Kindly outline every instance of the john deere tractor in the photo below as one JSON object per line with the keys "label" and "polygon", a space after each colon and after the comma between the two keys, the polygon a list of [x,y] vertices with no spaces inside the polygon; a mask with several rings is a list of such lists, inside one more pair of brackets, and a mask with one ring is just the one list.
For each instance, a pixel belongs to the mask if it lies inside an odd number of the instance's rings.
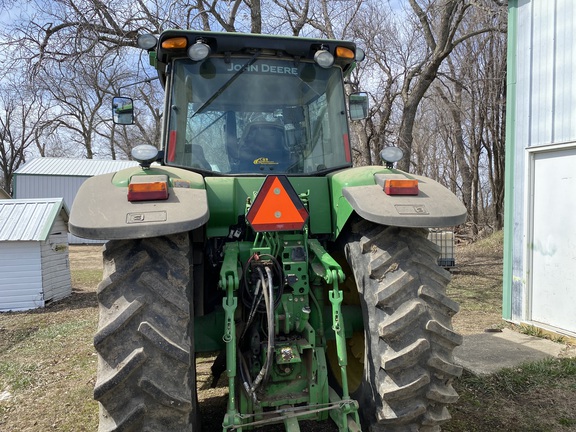
{"label": "john deere tractor", "polygon": [[[195,360],[198,353],[214,352],[213,380],[228,383],[227,409],[222,415],[222,430],[248,431],[273,423],[282,423],[287,431],[298,431],[300,420],[333,420],[339,431],[436,431],[450,418],[446,406],[458,399],[451,382],[461,373],[451,354],[462,338],[452,330],[451,318],[459,308],[445,293],[450,274],[437,265],[438,248],[427,239],[428,228],[451,226],[464,222],[466,210],[452,193],[429,178],[399,171],[392,166],[402,155],[396,147],[383,150],[383,165],[353,167],[348,118],[355,121],[367,115],[366,93],[345,94],[345,80],[365,54],[354,43],[345,41],[246,34],[169,30],[158,36],[142,35],[137,42],[147,53],[165,91],[163,130],[159,147],[136,146],[131,154],[140,166],[88,179],[79,191],[71,210],[70,231],[80,237],[104,240],[104,278],[98,288],[99,326],[94,342],[99,357],[94,395],[100,406],[100,431],[200,431]],[[133,100],[119,97],[113,103],[115,123],[133,123]]]}

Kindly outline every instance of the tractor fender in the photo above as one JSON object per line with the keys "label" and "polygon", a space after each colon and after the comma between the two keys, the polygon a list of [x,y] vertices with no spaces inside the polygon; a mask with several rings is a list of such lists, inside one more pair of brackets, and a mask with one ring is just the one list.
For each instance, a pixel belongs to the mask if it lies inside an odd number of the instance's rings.
{"label": "tractor fender", "polygon": [[[466,221],[467,209],[454,194],[436,181],[419,175],[408,174],[395,170],[388,173],[374,173],[375,184],[343,187],[342,194],[358,215],[365,219],[378,224],[384,225],[417,228],[415,227],[427,228],[455,226]],[[387,195],[384,191],[384,182],[388,179],[408,179],[406,178],[418,180],[419,195]]]}
{"label": "tractor fender", "polygon": [[[72,234],[82,238],[106,240],[144,238],[168,235],[192,230],[205,224],[209,217],[207,197],[202,176],[196,173],[176,168],[161,167],[144,170],[138,167],[92,177],[85,181],[80,188],[73,202],[69,222],[69,229]],[[169,196],[166,200],[130,202],[127,198],[129,179],[134,175],[159,175],[167,175],[169,180]]]}

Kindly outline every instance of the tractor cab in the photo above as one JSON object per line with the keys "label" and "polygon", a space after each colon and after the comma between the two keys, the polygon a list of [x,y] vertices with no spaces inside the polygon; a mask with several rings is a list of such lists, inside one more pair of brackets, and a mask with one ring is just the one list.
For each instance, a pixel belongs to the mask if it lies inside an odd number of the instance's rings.
{"label": "tractor cab", "polygon": [[[236,35],[181,31],[164,32],[158,42],[148,34],[138,40],[141,47],[156,50],[150,51],[152,64],[165,63],[165,71],[160,78],[166,89],[164,140],[164,164],[221,175],[267,175],[272,174],[315,175],[350,166],[352,162],[347,118],[344,78],[365,54],[349,42],[330,42],[310,39],[245,35],[241,39]],[[351,98],[358,119],[366,115],[367,95],[355,93]]]}

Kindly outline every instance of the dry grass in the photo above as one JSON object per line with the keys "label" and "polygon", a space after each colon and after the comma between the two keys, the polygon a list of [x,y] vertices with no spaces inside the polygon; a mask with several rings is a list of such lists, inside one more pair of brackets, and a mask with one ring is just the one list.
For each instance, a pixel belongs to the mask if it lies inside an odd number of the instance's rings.
{"label": "dry grass", "polygon": [[100,248],[90,247],[71,247],[71,265],[73,293],[70,297],[40,310],[0,314],[0,430],[8,432],[35,431],[95,431],[97,427],[97,404],[91,399],[95,379],[96,355],[92,345],[92,338],[97,326],[97,306],[95,291],[102,274],[98,252]]}
{"label": "dry grass", "polygon": [[448,295],[460,304],[460,312],[453,319],[454,328],[463,335],[480,333],[489,328],[498,328],[505,325],[501,315],[502,299],[502,276],[503,264],[502,260],[503,234],[501,231],[474,244],[456,247],[456,267],[452,269],[453,278],[448,288]]}
{"label": "dry grass", "polygon": [[[97,325],[96,287],[101,277],[100,247],[73,246],[70,253],[73,293],[71,297],[41,310],[26,312],[0,314],[0,430],[4,432],[41,431],[97,431],[97,404],[91,399],[95,379],[96,355],[92,346],[92,338]],[[462,398],[450,409],[454,419],[443,429],[454,432],[507,431],[561,431],[576,430],[576,366],[572,359],[527,366],[485,378],[478,378],[466,375],[455,385]],[[504,326],[501,315],[502,234],[498,233],[478,243],[457,248],[457,263],[449,289],[450,295],[461,303],[461,311],[454,319],[455,329],[463,334],[478,333],[487,328]],[[209,431],[218,430],[226,405],[224,382],[215,390],[208,387],[211,358],[201,357],[199,361],[199,397],[205,425]],[[337,430],[328,423],[321,425],[306,425],[302,430],[317,431]],[[279,427],[265,430],[283,430]]]}

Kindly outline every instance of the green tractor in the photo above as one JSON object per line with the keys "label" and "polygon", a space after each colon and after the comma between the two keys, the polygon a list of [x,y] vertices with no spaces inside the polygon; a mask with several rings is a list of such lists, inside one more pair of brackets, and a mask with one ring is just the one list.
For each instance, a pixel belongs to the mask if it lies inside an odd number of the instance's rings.
{"label": "green tractor", "polygon": [[[100,431],[200,431],[196,375],[196,354],[217,351],[212,369],[213,377],[227,380],[228,398],[221,430],[251,430],[273,423],[283,423],[286,430],[298,432],[300,420],[333,420],[339,431],[436,431],[450,418],[446,406],[458,399],[451,383],[463,370],[453,362],[452,351],[462,340],[452,329],[451,319],[459,307],[444,294],[451,275],[437,265],[438,247],[427,240],[428,228],[460,225],[465,219],[466,209],[452,193],[429,178],[402,172],[392,166],[402,155],[395,147],[383,150],[384,165],[353,168],[348,119],[362,119],[367,113],[367,94],[355,93],[346,98],[344,81],[365,54],[350,41],[170,30],[158,36],[142,35],[138,42],[158,72],[165,96],[161,150],[148,146],[136,146],[132,154],[141,166],[88,179],[77,194],[71,211],[70,231],[79,237],[104,240],[104,278],[98,288],[99,326],[94,342],[99,357],[94,395],[100,406]],[[133,122],[132,99],[114,98],[114,122],[125,124]]]}

